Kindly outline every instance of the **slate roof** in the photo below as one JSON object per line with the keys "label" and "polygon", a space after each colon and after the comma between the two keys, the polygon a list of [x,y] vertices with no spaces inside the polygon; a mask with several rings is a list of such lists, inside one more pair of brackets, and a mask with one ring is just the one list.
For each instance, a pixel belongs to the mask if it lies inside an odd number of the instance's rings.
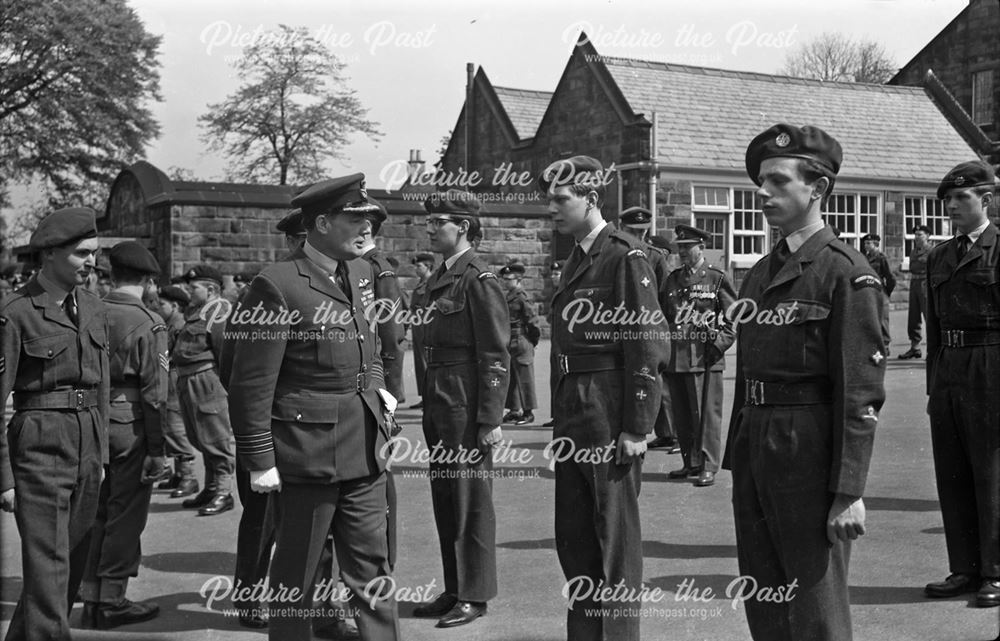
{"label": "slate roof", "polygon": [[840,178],[937,181],[956,163],[978,157],[976,153],[955,131],[923,88],[822,81],[628,59],[603,59],[603,63],[634,112],[651,120],[653,111],[658,112],[657,161],[672,166],[720,170],[733,169],[744,170],[745,145],[759,132],[777,122],[818,125],[840,141],[845,151]]}
{"label": "slate roof", "polygon": [[542,91],[493,86],[493,90],[496,94],[521,140],[534,136],[551,99],[553,92]]}

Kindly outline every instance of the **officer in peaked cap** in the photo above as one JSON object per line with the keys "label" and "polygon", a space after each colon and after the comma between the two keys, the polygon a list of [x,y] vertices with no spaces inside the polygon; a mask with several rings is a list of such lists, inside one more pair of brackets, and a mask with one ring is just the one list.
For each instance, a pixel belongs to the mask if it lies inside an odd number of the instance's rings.
{"label": "officer in peaked cap", "polygon": [[42,219],[29,240],[30,246],[41,253],[42,268],[22,287],[0,303],[0,399],[7,399],[13,391],[14,416],[7,427],[6,438],[0,438],[0,508],[15,515],[21,546],[22,573],[25,579],[17,606],[13,611],[7,636],[11,639],[70,639],[68,614],[82,577],[82,560],[88,551],[86,536],[97,514],[102,465],[108,463],[109,371],[107,314],[99,297],[83,287],[96,262],[98,247],[95,212],[88,208],[59,209]]}
{"label": "officer in peaked cap", "polygon": [[90,545],[81,592],[84,602],[83,625],[104,629],[155,618],[159,611],[157,604],[132,602],[126,596],[127,581],[137,575],[141,559],[140,537],[146,523],[153,484],[165,470],[164,443],[164,411],[168,393],[168,362],[167,329],[161,318],[143,306],[142,295],[160,273],[160,266],[148,249],[133,240],[116,244],[110,251],[111,276],[114,287],[104,298],[109,322],[110,368],[110,391],[109,462],[102,485],[98,513],[91,532]]}
{"label": "officer in peaked cap", "polygon": [[[454,465],[432,460],[430,489],[444,572],[444,593],[414,609],[414,616],[438,618],[438,627],[453,627],[470,623],[486,612],[487,602],[497,595],[496,556],[496,524],[490,476],[492,464],[491,448],[500,442],[504,399],[507,391],[509,359],[508,350],[510,324],[503,292],[495,275],[473,248],[481,233],[479,200],[470,193],[454,190],[429,197],[425,202],[428,235],[432,251],[442,254],[443,265],[433,273],[427,285],[429,317],[424,333],[427,367],[424,392],[423,433],[429,446],[443,448],[451,457],[463,451],[478,454]],[[466,399],[464,405],[455,405],[454,398]],[[455,477],[454,471],[469,472]]]}
{"label": "officer in peaked cap", "polygon": [[677,429],[683,462],[682,468],[668,473],[669,478],[692,478],[695,486],[703,487],[713,485],[721,462],[722,446],[722,400],[725,353],[735,340],[735,329],[726,312],[735,300],[735,288],[725,271],[707,263],[703,255],[706,243],[711,240],[711,234],[695,227],[681,224],[675,228],[675,240],[682,266],[667,277],[666,294],[663,310],[671,326],[674,343],[673,355],[664,373],[670,400],[671,422]]}
{"label": "officer in peaked cap", "polygon": [[413,357],[418,393],[421,400],[409,407],[413,409],[423,409],[424,379],[426,368],[426,363],[424,351],[424,335],[425,329],[423,320],[424,310],[428,303],[426,286],[429,278],[435,267],[435,258],[433,254],[428,252],[420,252],[411,260],[418,278],[418,282],[411,294],[411,317],[413,321],[411,328],[411,335],[413,347]]}
{"label": "officer in peaked cap", "polygon": [[510,358],[510,378],[505,405],[509,411],[503,418],[503,422],[524,425],[534,422],[533,410],[537,407],[533,364],[536,346],[540,337],[537,316],[534,307],[522,286],[522,282],[526,271],[525,265],[515,258],[500,270],[501,283],[505,291],[510,321],[510,341],[508,345],[508,351]]}
{"label": "officer in peaked cap", "polygon": [[760,133],[749,143],[745,159],[749,177],[756,183],[765,218],[784,235],[771,252],[751,268],[738,293],[742,306],[755,312],[737,325],[737,368],[733,407],[723,467],[733,471],[733,500],[740,571],[760,584],[776,586],[797,580],[795,597],[779,604],[748,600],[744,606],[751,634],[756,641],[852,638],[847,578],[850,542],[865,533],[863,496],[875,431],[884,398],[885,357],[881,321],[885,300],[881,283],[860,251],[836,239],[831,228],[823,223],[822,210],[843,160],[841,145],[819,127],[778,124]]}
{"label": "officer in peaked cap", "polygon": [[921,224],[913,227],[912,232],[914,238],[909,260],[910,284],[908,296],[907,331],[911,344],[909,349],[897,358],[902,359],[921,358],[922,354],[920,348],[921,338],[921,327],[926,316],[927,300],[926,276],[927,272],[927,258],[933,246],[930,240],[932,229],[926,225]]}
{"label": "officer in peaked cap", "polygon": [[[238,455],[252,491],[266,493],[276,491],[276,549],[270,565],[270,584],[299,589],[299,600],[275,603],[267,626],[270,640],[310,639],[312,618],[297,615],[297,608],[308,608],[320,555],[332,526],[342,581],[358,595],[375,579],[390,576],[386,463],[383,453],[391,433],[377,330],[365,314],[363,299],[373,295],[367,262],[359,260],[371,232],[370,216],[377,215],[378,207],[369,202],[362,173],[314,183],[293,199],[292,205],[301,208],[308,239],[287,260],[270,265],[255,278],[243,303],[248,310],[259,306],[265,312],[238,323],[229,382],[229,404],[236,433]],[[362,640],[395,640],[400,636],[395,599],[379,594],[355,604]],[[292,312],[303,320],[293,325],[287,320]]]}
{"label": "officer in peaked cap", "polygon": [[1000,432],[1000,397],[996,392],[996,373],[1000,368],[1000,233],[989,217],[989,208],[997,202],[997,180],[991,167],[979,160],[956,165],[942,180],[938,190],[957,235],[933,248],[927,258],[928,299],[927,304],[927,393],[936,477],[947,545],[949,577],[925,586],[926,596],[944,598],[977,591],[975,602],[978,607],[1000,606],[1000,466],[997,437]]}

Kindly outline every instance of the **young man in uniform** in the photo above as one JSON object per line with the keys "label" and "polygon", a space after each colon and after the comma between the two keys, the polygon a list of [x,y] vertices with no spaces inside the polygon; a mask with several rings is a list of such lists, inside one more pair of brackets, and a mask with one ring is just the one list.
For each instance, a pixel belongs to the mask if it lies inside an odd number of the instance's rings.
{"label": "young man in uniform", "polygon": [[932,248],[929,238],[932,230],[926,225],[918,225],[913,229],[914,241],[913,248],[909,258],[909,270],[911,275],[908,302],[907,330],[911,345],[909,350],[898,356],[899,359],[921,358],[922,354],[920,349],[921,335],[921,326],[926,316],[927,302],[927,288],[926,284],[927,258]]}
{"label": "young man in uniform", "polygon": [[95,211],[86,207],[57,210],[40,221],[29,241],[31,248],[42,253],[42,268],[25,286],[4,299],[0,314],[0,401],[5,401],[13,390],[14,414],[0,443],[0,508],[15,515],[21,546],[23,587],[6,636],[9,641],[69,641],[68,612],[77,593],[88,549],[86,537],[97,512],[103,464],[108,463],[107,432],[109,389],[108,337],[105,309],[98,296],[82,287],[94,267],[98,248]]}
{"label": "young man in uniform", "polygon": [[[551,287],[551,292],[549,296],[549,310],[545,313],[551,329],[552,324],[552,317],[551,296],[557,289],[562,276],[562,270],[565,261],[558,260],[551,263],[549,267],[549,279]],[[557,356],[555,352],[555,344],[550,344],[550,375],[549,390],[554,389],[555,383],[558,379]],[[554,427],[556,419],[552,418],[543,424],[543,427]],[[554,406],[550,411],[554,412]]]}
{"label": "young man in uniform", "polygon": [[108,629],[157,617],[160,608],[154,603],[136,603],[125,597],[129,579],[138,575],[141,558],[140,536],[146,525],[153,484],[164,472],[164,413],[168,392],[168,373],[167,328],[160,317],[143,306],[141,296],[151,281],[160,274],[160,267],[150,252],[136,241],[125,241],[112,248],[109,255],[113,289],[104,297],[109,325],[110,365],[110,386],[109,463],[101,486],[98,513],[90,534],[90,546],[81,592],[84,601],[83,622],[85,627]]}
{"label": "young man in uniform", "polygon": [[443,447],[452,463],[431,460],[430,477],[433,507],[441,553],[444,577],[444,594],[414,610],[414,616],[438,618],[437,627],[445,628],[468,624],[487,612],[487,602],[497,594],[496,551],[496,521],[492,496],[492,447],[502,439],[500,424],[508,380],[509,319],[503,293],[496,277],[472,247],[481,236],[480,203],[471,193],[451,191],[427,199],[427,229],[432,251],[442,253],[443,263],[427,283],[428,301],[434,308],[424,334],[427,359],[423,420],[423,429],[427,447]]}
{"label": "young man in uniform", "polygon": [[[171,367],[169,373],[168,394],[165,410],[164,439],[165,453],[173,459],[173,474],[170,479],[159,484],[156,489],[171,490],[170,498],[181,498],[198,493],[200,488],[194,472],[196,450],[191,444],[187,436],[177,392],[177,379],[176,368]],[[182,288],[176,285],[169,285],[161,289],[159,293],[160,306],[158,311],[167,328],[167,343],[168,353],[172,353],[178,337],[185,324],[184,313],[190,302],[190,295]]]}
{"label": "young man in uniform", "polygon": [[[371,219],[380,210],[368,200],[363,173],[315,183],[292,200],[301,209],[308,239],[289,259],[268,267],[256,277],[243,304],[248,310],[260,305],[266,313],[231,325],[246,337],[236,338],[229,387],[239,455],[248,472],[252,491],[277,492],[276,549],[270,568],[270,589],[299,590],[298,596],[271,603],[268,637],[276,641],[306,641],[312,638],[312,620],[298,612],[310,608],[321,551],[332,527],[341,578],[356,597],[349,602],[356,608],[361,639],[394,641],[399,635],[396,601],[377,587],[387,585],[391,575],[388,555],[386,482],[384,450],[389,438],[388,416],[381,394],[384,384],[377,335],[364,314],[365,292],[355,271],[367,271],[367,263],[359,261],[371,232]],[[365,598],[364,589],[375,584],[375,594]]]}
{"label": "young man in uniform", "polygon": [[734,286],[725,272],[707,263],[703,255],[705,244],[712,237],[708,232],[686,225],[677,225],[674,238],[683,267],[667,276],[666,290],[667,294],[663,310],[672,331],[673,353],[665,372],[671,412],[671,424],[676,426],[681,447],[683,467],[668,474],[671,479],[693,478],[695,487],[713,486],[722,458],[722,417],[724,354],[735,340],[735,328],[725,314],[736,298]]}
{"label": "young man in uniform", "polygon": [[183,508],[198,509],[199,516],[213,516],[232,509],[234,505],[231,488],[235,465],[234,445],[226,401],[227,395],[219,376],[219,361],[225,324],[218,316],[229,304],[220,300],[223,276],[215,267],[201,264],[189,270],[185,275],[191,290],[191,302],[185,317],[185,325],[178,336],[171,354],[172,365],[177,369],[177,389],[188,438],[203,455],[205,467],[205,484],[201,492],[183,502]]}
{"label": "young man in uniform", "polygon": [[847,577],[851,541],[865,533],[864,491],[879,411],[884,401],[885,347],[880,326],[885,300],[881,282],[860,252],[838,240],[822,219],[821,210],[832,189],[843,158],[840,143],[818,127],[777,124],[753,138],[746,152],[747,173],[756,184],[766,220],[784,234],[772,252],[749,270],[732,317],[738,328],[737,376],[724,467],[731,470],[740,574],[752,577],[759,589],[789,597],[770,601],[748,599],[744,605],[751,634],[756,641],[838,641],[852,639]]}
{"label": "young man in uniform", "polygon": [[413,357],[418,394],[421,400],[410,406],[410,409],[422,409],[424,392],[423,385],[426,368],[426,362],[423,348],[425,327],[422,322],[423,316],[422,311],[428,303],[426,286],[429,278],[434,269],[435,259],[432,253],[423,252],[418,254],[411,260],[418,278],[418,282],[411,295],[411,308],[412,316],[416,321],[411,327],[411,335],[413,350]]}
{"label": "young man in uniform", "polygon": [[928,347],[927,368],[928,407],[938,491],[945,530],[950,574],[944,581],[928,584],[924,591],[928,597],[951,597],[978,590],[975,601],[978,607],[1000,606],[1000,397],[997,393],[997,375],[1000,371],[1000,234],[987,215],[997,196],[997,179],[992,166],[980,160],[958,164],[942,179],[937,192],[957,232],[956,237],[932,249],[927,259],[928,289],[927,330]]}
{"label": "young man in uniform", "polygon": [[509,411],[503,418],[503,422],[524,425],[534,422],[533,410],[537,407],[535,389],[533,364],[536,346],[540,336],[535,310],[522,286],[522,281],[527,268],[515,258],[500,270],[501,283],[505,293],[510,323],[510,342],[508,346],[510,361],[510,377],[505,406]]}
{"label": "young man in uniform", "polygon": [[883,337],[886,348],[886,356],[889,356],[891,339],[889,322],[889,300],[896,285],[896,281],[887,257],[878,249],[882,238],[877,234],[866,234],[861,240],[863,252],[876,275],[881,279],[886,303],[883,312],[882,325]]}
{"label": "young man in uniform", "polygon": [[[655,274],[642,242],[609,226],[601,214],[607,175],[600,162],[591,157],[577,156],[550,164],[539,178],[556,231],[573,236],[576,241],[553,299],[553,336],[554,366],[558,374],[552,391],[555,439],[567,438],[574,451],[561,453],[555,462],[555,541],[560,562],[567,582],[586,578],[607,589],[638,590],[642,584],[642,543],[638,502],[643,454],[661,404],[662,383],[659,373],[666,362],[670,347],[669,331],[660,311]],[[599,639],[633,641],[639,640],[639,615],[634,603],[614,598],[600,600],[592,593],[567,609],[567,637],[570,641]],[[601,311],[620,308],[635,321],[606,322]]]}

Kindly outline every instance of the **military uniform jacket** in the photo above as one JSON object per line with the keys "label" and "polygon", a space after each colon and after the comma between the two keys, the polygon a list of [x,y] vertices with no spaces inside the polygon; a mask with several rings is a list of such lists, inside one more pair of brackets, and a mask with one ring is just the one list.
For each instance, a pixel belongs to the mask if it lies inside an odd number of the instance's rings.
{"label": "military uniform jacket", "polygon": [[[75,287],[79,328],[70,321],[61,307],[62,300],[53,300],[34,276],[26,285],[3,300],[0,311],[0,398],[5,402],[11,392],[46,392],[58,390],[97,388],[99,402],[94,410],[103,429],[98,430],[103,463],[108,463],[107,423],[109,412],[109,379],[107,319],[104,305],[97,295],[81,287]],[[7,438],[0,438],[0,492],[14,487]]]}
{"label": "military uniform jacket", "polygon": [[511,358],[521,364],[532,364],[534,357],[534,347],[527,337],[529,326],[536,326],[538,321],[534,307],[528,299],[526,292],[520,286],[506,294],[511,334],[509,348]]}
{"label": "military uniform jacket", "polygon": [[909,259],[909,271],[913,277],[925,277],[927,272],[927,264],[928,256],[934,247],[920,248],[914,247]]}
{"label": "military uniform jacket", "polygon": [[885,301],[880,280],[873,272],[863,254],[836,239],[828,225],[809,238],[786,262],[773,280],[769,280],[769,255],[757,263],[749,272],[741,288],[734,316],[738,331],[737,372],[732,415],[723,468],[731,469],[730,454],[738,417],[747,400],[745,386],[747,379],[769,382],[798,383],[813,382],[829,388],[832,399],[831,467],[828,491],[855,496],[863,495],[870,461],[878,413],[884,401],[885,358],[880,319]]}
{"label": "military uniform jacket", "polygon": [[883,253],[877,251],[867,258],[871,267],[881,279],[886,296],[890,296],[896,285],[896,281],[887,258]]}
{"label": "military uniform jacket", "polygon": [[469,249],[445,272],[436,271],[427,282],[428,303],[432,308],[424,334],[424,344],[432,353],[427,364],[428,368],[436,366],[433,349],[440,348],[466,353],[476,364],[477,377],[472,381],[460,375],[439,378],[437,390],[426,389],[426,398],[466,405],[471,418],[477,424],[495,426],[500,425],[509,380],[508,371],[509,361],[508,346],[510,325],[506,301],[496,276],[476,254],[474,249]]}
{"label": "military uniform jacket", "polygon": [[[553,396],[562,395],[561,385],[573,385],[571,407],[583,407],[585,411],[572,417],[573,424],[582,427],[610,422],[609,430],[613,439],[623,430],[636,434],[651,433],[660,406],[661,384],[658,373],[667,363],[671,347],[668,327],[660,308],[654,271],[640,241],[607,225],[601,230],[590,249],[571,274],[569,260],[553,298],[553,350],[561,356],[620,355],[624,364],[622,371],[615,374],[621,379],[621,388],[591,389],[586,385],[587,376],[559,376],[554,382]],[[598,397],[611,394],[620,395],[613,406],[621,406],[621,413],[609,416],[606,409],[609,401]],[[614,312],[621,305],[623,317],[615,317]],[[553,366],[558,367],[558,358],[553,358]],[[580,435],[583,440],[589,440],[591,435]]]}
{"label": "military uniform jacket", "polygon": [[103,299],[107,309],[111,352],[109,358],[111,383],[109,441],[110,452],[120,454],[128,451],[138,436],[144,436],[146,451],[149,456],[163,456],[164,411],[168,394],[169,358],[167,348],[167,328],[159,317],[145,307],[139,299],[119,291],[112,291]]}
{"label": "military uniform jacket", "polygon": [[374,316],[367,312],[372,320],[378,320],[377,330],[381,344],[382,357],[402,358],[402,348],[401,343],[404,338],[405,328],[400,321],[401,311],[405,305],[400,289],[397,276],[388,261],[378,250],[373,248],[366,253],[363,257],[371,266],[374,277],[373,282],[375,299],[384,301],[381,305],[395,305],[394,310],[390,311],[388,307],[376,310]]}
{"label": "military uniform jacket", "polygon": [[174,346],[171,352],[171,364],[180,367],[196,365],[203,363],[214,363],[218,367],[226,323],[222,321],[213,322],[212,327],[208,327],[209,314],[206,309],[206,318],[202,318],[202,310],[210,306],[223,305],[223,309],[230,304],[224,300],[220,303],[217,299],[201,307],[191,308],[185,313],[185,324],[177,336]]}
{"label": "military uniform jacket", "polygon": [[[300,247],[288,261],[276,263],[259,274],[251,284],[242,307],[244,314],[234,313],[229,324],[233,345],[232,372],[229,379],[229,410],[239,457],[248,470],[257,471],[276,466],[285,481],[301,483],[332,483],[369,476],[385,469],[381,451],[390,436],[377,390],[385,387],[377,336],[364,315],[361,299],[373,295],[360,286],[367,276],[363,261],[349,261],[350,300],[323,269],[308,258]],[[375,431],[369,431],[366,413],[374,415]]]}
{"label": "military uniform jacket", "polygon": [[663,311],[670,325],[673,344],[672,356],[666,370],[670,373],[691,373],[708,371],[723,371],[725,367],[724,353],[735,341],[736,334],[732,323],[726,316],[726,312],[736,299],[735,289],[726,273],[704,261],[692,271],[683,266],[669,274],[665,288],[667,295]]}
{"label": "military uniform jacket", "polygon": [[429,295],[427,289],[427,280],[418,284],[414,289],[411,295],[410,302],[410,309],[411,313],[410,317],[416,321],[411,325],[411,329],[413,342],[422,344],[422,340],[424,329],[423,324],[419,322],[422,315],[419,311],[423,309],[429,304]]}
{"label": "military uniform jacket", "polygon": [[998,228],[991,222],[962,258],[958,260],[958,244],[956,238],[940,244],[931,250],[927,264],[927,338],[928,346],[927,369],[927,390],[929,394],[934,383],[937,362],[942,348],[941,332],[949,330],[1000,330],[1000,246]]}

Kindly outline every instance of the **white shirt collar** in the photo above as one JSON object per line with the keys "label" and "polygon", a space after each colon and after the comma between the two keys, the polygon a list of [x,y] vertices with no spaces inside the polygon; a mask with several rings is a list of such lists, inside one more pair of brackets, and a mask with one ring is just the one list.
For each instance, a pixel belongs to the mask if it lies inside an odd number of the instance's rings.
{"label": "white shirt collar", "polygon": [[593,229],[586,237],[579,242],[581,249],[586,255],[590,250],[603,228],[608,225],[607,221],[602,219],[598,226]]}
{"label": "white shirt collar", "polygon": [[331,276],[336,273],[339,261],[324,254],[314,247],[306,240],[303,245],[303,250],[308,258]]}
{"label": "white shirt collar", "polygon": [[826,223],[822,220],[819,220],[800,229],[786,236],[785,239],[788,245],[790,253],[796,252],[810,237],[824,228]]}
{"label": "white shirt collar", "polygon": [[[967,234],[970,239],[971,243],[974,244],[985,230],[989,224],[989,218],[978,227],[974,230]],[[956,236],[962,235],[960,231]]]}
{"label": "white shirt collar", "polygon": [[465,249],[458,252],[449,258],[445,259],[444,263],[446,271],[451,269],[465,253],[469,251],[472,247],[470,246]]}

